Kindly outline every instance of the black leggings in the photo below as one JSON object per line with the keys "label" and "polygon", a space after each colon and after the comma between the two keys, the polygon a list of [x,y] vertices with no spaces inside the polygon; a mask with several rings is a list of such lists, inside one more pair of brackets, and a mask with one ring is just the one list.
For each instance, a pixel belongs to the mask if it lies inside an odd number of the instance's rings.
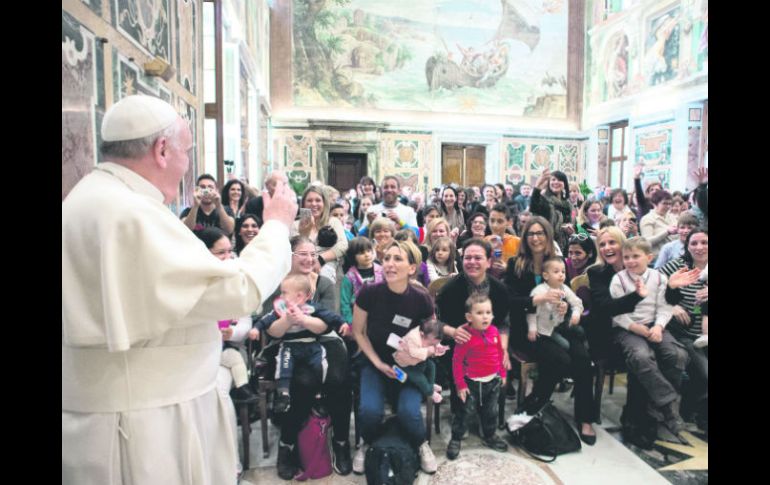
{"label": "black leggings", "polygon": [[347,349],[341,340],[329,340],[321,342],[326,350],[326,356],[328,365],[325,383],[322,385],[314,375],[312,369],[302,366],[296,367],[290,387],[291,399],[291,406],[287,413],[280,417],[281,432],[280,439],[285,444],[292,445],[296,443],[298,433],[308,416],[315,401],[315,397],[320,390],[322,397],[322,402],[330,414],[334,435],[334,439],[340,441],[347,440],[350,432],[350,420],[352,405],[351,383],[349,378]]}

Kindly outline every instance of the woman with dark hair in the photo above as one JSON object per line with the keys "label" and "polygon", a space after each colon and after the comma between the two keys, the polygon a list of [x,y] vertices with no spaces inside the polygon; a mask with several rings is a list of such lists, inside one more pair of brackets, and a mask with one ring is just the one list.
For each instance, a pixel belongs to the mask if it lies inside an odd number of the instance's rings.
{"label": "woman with dark hair", "polygon": [[538,335],[534,343],[527,339],[526,313],[533,313],[538,305],[549,303],[559,307],[559,313],[566,315],[567,303],[562,301],[564,293],[556,288],[535,296],[530,296],[533,289],[543,281],[544,262],[556,256],[553,241],[553,230],[549,222],[540,216],[533,216],[523,229],[522,239],[517,256],[508,261],[504,282],[509,291],[510,300],[511,348],[525,350],[534,357],[538,365],[538,376],[531,394],[525,399],[519,412],[523,412],[531,416],[540,411],[550,398],[557,384],[566,376],[573,377],[575,384],[575,395],[574,410],[581,440],[590,445],[595,443],[596,435],[591,424],[598,418],[593,396],[591,362],[585,340],[576,331],[562,334],[569,342],[569,350],[565,349],[550,336]]}
{"label": "woman with dark hair", "polygon": [[429,204],[424,207],[421,211],[423,223],[423,225],[418,227],[419,233],[419,240],[420,244],[424,244],[427,238],[427,226],[435,219],[441,217],[441,211],[439,207],[435,205]]}
{"label": "woman with dark hair", "polygon": [[456,246],[458,249],[458,256],[461,256],[461,250],[466,242],[472,238],[478,238],[483,239],[492,233],[488,223],[488,215],[482,212],[476,212],[469,217],[466,227],[466,230],[457,237]]}
{"label": "woman with dark hair", "polygon": [[593,239],[585,234],[573,234],[568,240],[568,256],[565,261],[566,269],[566,284],[569,284],[573,278],[582,274],[592,265],[596,262],[596,247]]}
{"label": "woman with dark hair", "polygon": [[678,231],[677,218],[669,213],[672,203],[672,197],[670,193],[664,190],[654,191],[650,199],[654,209],[645,215],[640,221],[640,233],[652,246],[653,254],[656,258],[661,248],[667,243],[676,239]]}
{"label": "woman with dark hair", "polygon": [[262,225],[262,221],[256,215],[250,214],[246,214],[236,220],[235,233],[234,231],[235,243],[235,252],[239,255],[246,245],[255,237],[259,234],[259,230]]}
{"label": "woman with dark hair", "polygon": [[369,198],[372,204],[376,204],[380,201],[377,195],[377,186],[374,180],[368,176],[363,176],[360,180],[356,188],[356,197],[352,206],[352,212],[356,219],[362,219],[365,215],[358,212],[363,198]]}
{"label": "woman with dark hair", "polygon": [[457,229],[458,234],[465,226],[465,220],[461,209],[457,201],[457,190],[451,186],[445,186],[441,194],[441,202],[440,202],[442,214],[449,224],[451,229]]}
{"label": "woman with dark hair", "polygon": [[566,250],[567,237],[575,232],[572,222],[572,207],[569,201],[568,194],[569,183],[567,177],[563,172],[557,171],[551,172],[546,168],[538,180],[532,194],[530,209],[533,215],[541,216],[549,222],[554,231],[554,239],[562,251]]}
{"label": "woman with dark hair", "polygon": [[[697,414],[696,421],[701,429],[707,430],[708,422],[708,355],[706,349],[694,347],[694,342],[703,333],[702,322],[703,316],[707,315],[708,293],[708,283],[699,279],[688,285],[679,287],[680,300],[673,308],[673,318],[666,327],[671,333],[686,349],[690,357],[687,373],[690,379],[689,384],[683,391],[683,408],[688,407]],[[709,255],[708,250],[708,230],[698,227],[689,233],[685,242],[683,256],[669,262],[658,270],[668,277],[676,271],[683,268],[702,271],[707,268]]]}
{"label": "woman with dark hair", "polygon": [[244,213],[245,207],[248,200],[248,193],[242,181],[236,179],[232,179],[226,183],[221,192],[221,201],[222,205],[231,209],[237,222],[238,218]]}
{"label": "woman with dark hair", "polygon": [[468,189],[461,187],[457,187],[456,191],[457,193],[457,203],[462,212],[464,220],[467,220],[469,214],[471,213],[469,208],[472,201],[472,196],[470,199],[468,196]]}

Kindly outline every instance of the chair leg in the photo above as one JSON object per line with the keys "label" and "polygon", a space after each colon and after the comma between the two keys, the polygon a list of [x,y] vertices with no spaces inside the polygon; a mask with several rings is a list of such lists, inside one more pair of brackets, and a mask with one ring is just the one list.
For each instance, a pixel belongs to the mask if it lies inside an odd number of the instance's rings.
{"label": "chair leg", "polygon": [[260,415],[260,420],[262,440],[263,452],[263,457],[266,458],[269,456],[268,429],[267,398],[267,390],[262,390],[259,395]]}
{"label": "chair leg", "polygon": [[430,397],[426,399],[426,438],[429,444],[431,440],[432,430],[433,413],[434,409],[432,399],[431,401]]}
{"label": "chair leg", "polygon": [[250,439],[249,440],[250,434],[249,405],[245,403],[238,404],[239,409],[240,423],[242,430],[243,454],[242,466],[244,471],[249,469]]}
{"label": "chair leg", "polygon": [[614,370],[610,370],[609,375],[610,376],[609,383],[609,394],[612,395],[614,391],[614,382],[615,372]]}
{"label": "chair leg", "polygon": [[357,450],[359,448],[361,440],[361,434],[359,416],[359,396],[357,392],[353,392],[353,407],[354,429],[354,440],[355,438],[354,446]]}

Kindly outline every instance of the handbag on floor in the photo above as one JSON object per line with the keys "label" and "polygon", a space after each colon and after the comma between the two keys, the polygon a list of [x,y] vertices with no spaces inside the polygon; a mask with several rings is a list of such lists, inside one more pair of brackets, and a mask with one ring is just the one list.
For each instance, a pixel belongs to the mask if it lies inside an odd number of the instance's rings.
{"label": "handbag on floor", "polygon": [[298,434],[297,443],[299,458],[302,470],[294,479],[298,481],[321,478],[331,475],[333,470],[329,442],[329,428],[331,424],[331,419],[323,410],[319,410],[314,407],[307,421]]}
{"label": "handbag on floor", "polygon": [[[538,460],[548,463],[555,461],[556,456],[580,450],[581,446],[580,437],[550,401],[524,426],[514,431],[509,430],[509,442],[514,446],[524,449],[529,455]],[[549,460],[543,457],[551,457]]]}

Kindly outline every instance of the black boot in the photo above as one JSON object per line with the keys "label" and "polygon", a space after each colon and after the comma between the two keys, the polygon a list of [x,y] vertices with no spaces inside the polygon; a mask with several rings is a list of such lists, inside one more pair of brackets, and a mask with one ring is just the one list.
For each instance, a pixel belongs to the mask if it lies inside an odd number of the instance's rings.
{"label": "black boot", "polygon": [[336,473],[343,476],[350,474],[352,470],[352,464],[350,450],[350,444],[348,440],[346,440],[342,443],[337,442],[336,440],[332,440],[333,460],[333,467]]}

